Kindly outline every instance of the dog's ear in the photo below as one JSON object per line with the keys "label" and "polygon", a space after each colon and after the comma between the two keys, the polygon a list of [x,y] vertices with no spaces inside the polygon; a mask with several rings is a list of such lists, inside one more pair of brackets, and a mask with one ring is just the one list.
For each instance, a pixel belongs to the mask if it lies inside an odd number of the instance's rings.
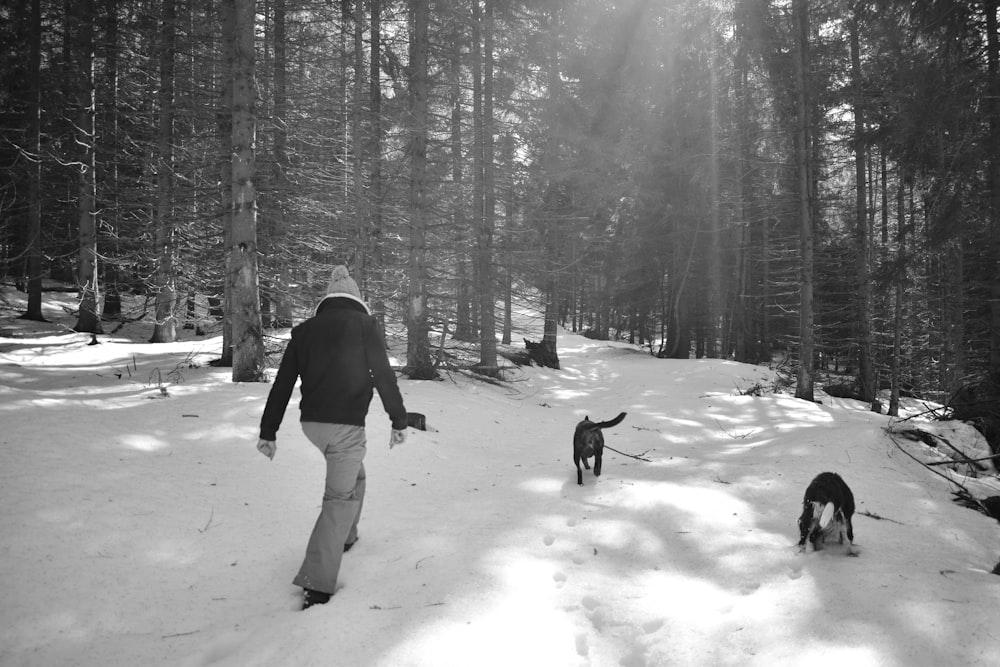
{"label": "dog's ear", "polygon": [[834,517],[835,509],[833,502],[828,502],[824,507],[819,522],[820,528],[825,529]]}

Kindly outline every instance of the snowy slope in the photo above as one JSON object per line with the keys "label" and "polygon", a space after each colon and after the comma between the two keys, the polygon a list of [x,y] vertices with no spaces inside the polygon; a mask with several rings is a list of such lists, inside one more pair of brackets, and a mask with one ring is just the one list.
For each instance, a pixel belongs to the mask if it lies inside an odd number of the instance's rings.
{"label": "snowy slope", "polygon": [[[559,351],[564,370],[522,369],[503,387],[451,376],[439,382],[400,382],[409,410],[424,412],[433,431],[411,433],[405,446],[388,451],[389,424],[376,400],[369,418],[368,489],[359,544],[345,557],[340,589],[329,604],[300,613],[300,593],[291,584],[321,500],[323,464],[298,428],[294,404],[281,430],[273,463],[254,450],[256,429],[269,385],[236,385],[206,362],[218,353],[218,338],[154,346],[106,335],[99,346],[62,328],[15,323],[6,311],[0,322],[0,556],[0,665],[19,665],[350,665],[374,667],[472,665],[892,665],[1000,665],[995,617],[1000,599],[1000,578],[988,572],[1000,557],[1000,523],[950,502],[950,486],[901,453],[883,431],[888,419],[842,401],[814,405],[783,395],[738,395],[756,384],[772,386],[770,370],[719,360],[656,360],[629,346],[561,334]],[[848,558],[836,547],[820,553],[798,553],[796,520],[805,485],[822,470],[836,470],[850,483],[859,504],[854,527],[860,557]],[[624,410],[627,420],[604,433],[609,447],[650,459],[648,463],[606,451],[603,475],[576,486],[570,446],[573,426],[580,418],[609,419]]]}

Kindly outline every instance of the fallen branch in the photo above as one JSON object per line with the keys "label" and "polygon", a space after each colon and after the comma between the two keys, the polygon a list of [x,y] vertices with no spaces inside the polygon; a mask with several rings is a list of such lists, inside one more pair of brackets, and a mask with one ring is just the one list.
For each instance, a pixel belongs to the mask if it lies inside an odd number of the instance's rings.
{"label": "fallen branch", "polygon": [[926,464],[929,466],[944,465],[960,463],[970,463],[984,461],[993,461],[998,455],[989,455],[982,457],[973,459],[971,458],[965,457],[960,461],[952,459],[947,459],[949,460],[930,462]]}
{"label": "fallen branch", "polygon": [[882,520],[887,521],[901,525],[905,525],[904,523],[899,521],[878,515],[866,510],[857,512],[857,514],[869,517],[878,520]]}
{"label": "fallen branch", "polygon": [[728,436],[735,439],[743,439],[748,437],[754,434],[757,431],[754,429],[742,434],[733,433],[729,431],[716,419],[716,423],[719,428]]}
{"label": "fallen branch", "polygon": [[983,471],[985,466],[974,465],[978,461],[991,460],[995,458],[995,455],[991,455],[977,459],[970,458],[967,454],[956,447],[946,438],[917,428],[916,428],[914,429],[906,429],[893,432],[923,443],[930,447],[938,448],[942,445],[950,449],[958,455],[959,459],[951,459],[947,462],[936,462],[926,465],[939,465],[949,463],[963,463],[969,465],[972,470]]}
{"label": "fallen branch", "polygon": [[991,515],[987,507],[977,498],[963,485],[949,476],[944,474],[922,461],[902,447],[898,440],[894,437],[895,432],[891,430],[891,424],[885,429],[888,434],[889,438],[898,449],[910,458],[934,474],[941,477],[951,484],[959,488],[967,494],[971,500],[979,506],[985,514]]}
{"label": "fallen branch", "polygon": [[[634,455],[625,453],[615,449],[609,446],[605,445],[606,449],[627,457],[647,462],[652,462],[651,459],[645,458],[641,455]],[[645,454],[651,450],[646,450],[641,454]]]}
{"label": "fallen branch", "polygon": [[[937,407],[930,407],[925,402],[924,406],[928,409],[902,418],[898,418],[898,421],[905,422],[928,414],[932,414],[936,417],[940,419],[940,415],[943,414],[942,410]],[[943,409],[947,410],[947,406]]]}
{"label": "fallen branch", "polygon": [[200,533],[205,533],[208,529],[212,522],[214,515],[214,505],[211,510],[210,516],[204,528],[199,530]]}

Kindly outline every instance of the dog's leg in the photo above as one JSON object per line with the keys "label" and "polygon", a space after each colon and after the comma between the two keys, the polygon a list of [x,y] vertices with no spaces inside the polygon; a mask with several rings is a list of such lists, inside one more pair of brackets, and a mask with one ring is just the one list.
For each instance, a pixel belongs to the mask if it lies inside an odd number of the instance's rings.
{"label": "dog's leg", "polygon": [[601,476],[602,460],[602,451],[596,451],[594,459],[594,476]]}
{"label": "dog's leg", "polygon": [[852,517],[845,517],[844,528],[848,539],[847,554],[849,556],[857,557],[859,553],[855,548],[853,542],[853,534]]}
{"label": "dog's leg", "polygon": [[[577,475],[577,481],[578,485],[583,485],[582,471],[580,467],[580,456],[574,452],[574,463],[576,467]],[[586,466],[586,459],[584,459],[584,463]]]}

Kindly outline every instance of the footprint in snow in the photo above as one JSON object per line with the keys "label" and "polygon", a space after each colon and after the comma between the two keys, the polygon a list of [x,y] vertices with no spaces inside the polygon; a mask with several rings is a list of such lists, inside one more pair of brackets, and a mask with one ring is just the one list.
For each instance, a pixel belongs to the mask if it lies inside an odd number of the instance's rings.
{"label": "footprint in snow", "polygon": [[653,619],[642,624],[642,628],[645,634],[650,634],[654,633],[660,629],[664,624],[664,619]]}
{"label": "footprint in snow", "polygon": [[555,539],[552,535],[546,535],[543,539],[543,541],[546,546],[550,546],[554,543]]}

